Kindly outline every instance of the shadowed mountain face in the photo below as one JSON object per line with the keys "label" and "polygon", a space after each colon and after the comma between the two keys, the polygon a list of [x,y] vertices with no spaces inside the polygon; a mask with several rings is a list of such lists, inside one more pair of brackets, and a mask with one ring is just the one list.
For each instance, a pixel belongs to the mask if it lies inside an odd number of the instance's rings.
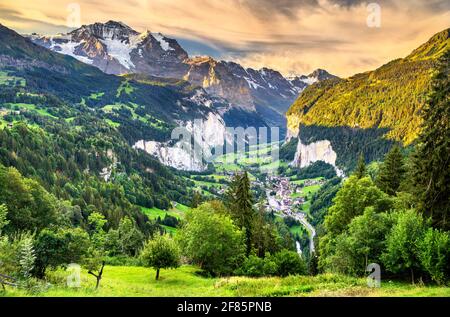
{"label": "shadowed mountain face", "polygon": [[160,77],[183,79],[203,88],[213,96],[224,98],[232,105],[250,113],[256,112],[265,119],[268,124],[285,128],[284,114],[302,90],[314,82],[335,77],[322,70],[318,70],[307,76],[302,76],[291,78],[285,78],[279,72],[266,68],[258,70],[243,67],[233,62],[217,61],[210,57],[189,57],[187,52],[180,46],[176,40],[168,38],[161,34],[147,31],[142,33],[137,32],[121,22],[109,21],[109,22],[86,25],[67,34],[54,36],[42,36],[34,34],[28,37],[35,43],[60,53],[72,56],[83,62],[94,66],[109,74],[137,73]]}

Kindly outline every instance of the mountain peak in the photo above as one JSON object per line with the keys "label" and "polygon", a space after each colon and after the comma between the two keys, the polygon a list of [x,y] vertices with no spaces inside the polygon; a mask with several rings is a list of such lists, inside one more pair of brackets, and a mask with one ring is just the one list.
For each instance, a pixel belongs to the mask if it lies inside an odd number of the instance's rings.
{"label": "mountain peak", "polygon": [[337,77],[331,74],[327,71],[323,69],[319,68],[315,70],[314,71],[306,77],[311,78],[317,78],[318,80],[322,80]]}
{"label": "mountain peak", "polygon": [[108,26],[121,28],[132,29],[129,26],[124,23],[120,21],[109,20],[104,24]]}
{"label": "mountain peak", "polygon": [[89,35],[103,39],[110,39],[112,40],[117,39],[121,40],[130,36],[135,35],[133,36],[140,34],[131,28],[127,25],[121,22],[110,20],[105,23],[100,23],[98,22],[93,24],[85,25],[69,33],[77,38]]}

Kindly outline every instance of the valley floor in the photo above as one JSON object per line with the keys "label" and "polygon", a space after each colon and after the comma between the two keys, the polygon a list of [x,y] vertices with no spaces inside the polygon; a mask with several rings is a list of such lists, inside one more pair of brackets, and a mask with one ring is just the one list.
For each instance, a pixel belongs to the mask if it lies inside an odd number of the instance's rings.
{"label": "valley floor", "polygon": [[61,271],[50,273],[49,282],[54,285],[45,290],[35,293],[9,288],[0,296],[41,296],[64,297],[198,297],[203,296],[220,297],[224,296],[235,297],[245,296],[249,297],[302,296],[314,296],[318,297],[329,296],[384,296],[413,297],[429,296],[450,297],[450,287],[412,285],[407,283],[383,281],[380,289],[372,289],[367,287],[366,280],[337,275],[325,274],[314,277],[308,276],[293,276],[282,278],[251,278],[241,277],[219,278],[207,278],[201,277],[196,273],[198,269],[192,266],[186,266],[173,270],[162,270],[160,281],[155,281],[155,270],[139,267],[118,267],[106,266],[104,275],[99,291],[94,289],[94,278],[83,271],[81,279],[81,288],[73,289],[63,286],[67,274]]}

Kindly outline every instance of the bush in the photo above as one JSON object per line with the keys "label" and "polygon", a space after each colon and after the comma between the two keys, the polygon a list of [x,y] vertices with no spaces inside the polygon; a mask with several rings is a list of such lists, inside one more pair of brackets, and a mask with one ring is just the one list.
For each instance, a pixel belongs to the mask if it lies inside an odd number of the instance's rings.
{"label": "bush", "polygon": [[418,256],[418,245],[423,239],[426,228],[426,225],[422,216],[414,210],[410,210],[406,211],[401,211],[395,214],[396,218],[396,222],[386,237],[386,249],[381,258],[387,270],[393,273],[405,274],[410,273],[412,282],[414,283],[415,279],[414,273],[422,270]]}
{"label": "bush", "polygon": [[254,255],[250,255],[244,262],[240,268],[236,272],[237,275],[241,275],[253,277],[271,276],[275,275],[278,269],[277,265],[271,256],[267,256],[264,258],[260,258]]}
{"label": "bush", "polygon": [[439,284],[444,284],[450,279],[450,237],[448,232],[443,232],[435,229],[429,228],[426,232],[422,241],[419,242],[419,258],[422,266],[430,275],[433,280]]}
{"label": "bush", "polygon": [[20,250],[20,239],[9,239],[5,236],[0,237],[0,273],[8,275],[11,275],[19,277],[18,273],[20,272],[19,254]]}
{"label": "bush", "polygon": [[118,256],[105,256],[104,258],[106,265],[111,266],[139,266],[143,264],[139,258],[135,258],[122,255]]}
{"label": "bush", "polygon": [[297,275],[302,275],[306,274],[307,270],[305,261],[299,256],[299,254],[293,251],[286,250],[282,250],[274,255],[273,259],[276,264],[277,268],[276,275],[280,276]]}
{"label": "bush", "polygon": [[45,229],[37,236],[35,244],[36,259],[35,268],[35,274],[38,277],[44,277],[46,269],[49,267],[54,268],[72,263],[80,263],[87,254],[90,244],[89,237],[87,233],[80,228],[70,229],[61,229],[61,228],[55,231],[49,229]]}

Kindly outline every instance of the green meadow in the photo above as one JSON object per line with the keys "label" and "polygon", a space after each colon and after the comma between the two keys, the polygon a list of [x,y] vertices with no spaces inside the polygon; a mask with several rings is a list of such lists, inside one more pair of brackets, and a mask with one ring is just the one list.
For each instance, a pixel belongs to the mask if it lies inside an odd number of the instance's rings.
{"label": "green meadow", "polygon": [[95,290],[95,279],[84,270],[81,272],[81,288],[70,288],[66,286],[67,273],[62,270],[48,273],[48,286],[31,291],[9,287],[1,295],[6,296],[33,296],[56,297],[164,297],[168,296],[179,297],[191,296],[196,297],[204,296],[219,297],[225,296],[236,297],[278,297],[285,296],[293,297],[356,296],[372,297],[377,296],[387,297],[444,296],[450,296],[450,287],[415,285],[401,282],[382,281],[381,288],[369,288],[365,279],[355,278],[332,274],[324,274],[316,276],[297,276],[257,278],[241,277],[207,278],[200,275],[197,268],[193,266],[183,266],[177,269],[167,270],[161,270],[161,276],[159,281],[155,281],[155,271],[149,268],[125,266],[106,266],[99,290]]}

